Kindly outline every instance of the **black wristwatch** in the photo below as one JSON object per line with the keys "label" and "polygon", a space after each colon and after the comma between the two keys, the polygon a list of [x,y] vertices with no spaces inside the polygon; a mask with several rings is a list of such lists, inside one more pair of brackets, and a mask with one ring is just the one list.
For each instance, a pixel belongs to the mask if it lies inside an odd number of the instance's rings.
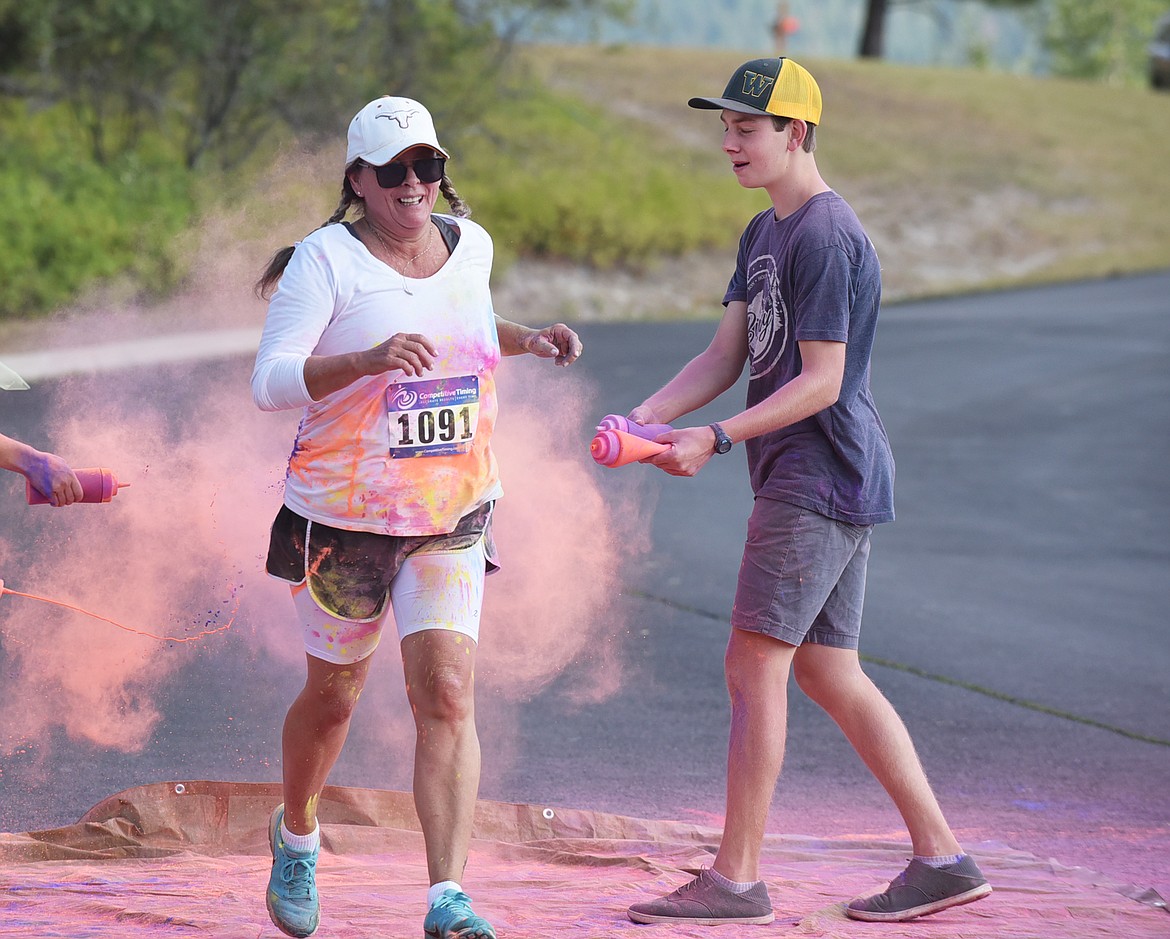
{"label": "black wristwatch", "polygon": [[715,437],[714,452],[718,454],[725,454],[731,450],[733,443],[730,437],[724,431],[718,423],[712,423],[708,426],[713,430]]}

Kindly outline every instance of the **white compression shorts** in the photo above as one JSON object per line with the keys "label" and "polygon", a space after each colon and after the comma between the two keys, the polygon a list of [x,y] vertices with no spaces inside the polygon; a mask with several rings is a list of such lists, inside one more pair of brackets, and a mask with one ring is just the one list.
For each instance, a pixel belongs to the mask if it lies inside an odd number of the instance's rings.
{"label": "white compression shorts", "polygon": [[334,664],[352,664],[372,654],[379,643],[386,620],[393,615],[400,641],[407,636],[427,629],[443,629],[458,632],[478,642],[484,588],[486,557],[481,538],[472,547],[446,552],[412,554],[406,558],[390,585],[390,602],[378,616],[366,621],[341,619],[322,609],[312,597],[307,582],[292,586],[292,597],[302,629],[305,648],[308,654]]}

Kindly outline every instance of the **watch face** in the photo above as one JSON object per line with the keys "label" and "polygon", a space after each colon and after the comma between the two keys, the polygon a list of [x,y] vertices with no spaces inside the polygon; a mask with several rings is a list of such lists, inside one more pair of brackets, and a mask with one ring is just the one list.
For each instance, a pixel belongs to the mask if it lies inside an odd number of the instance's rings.
{"label": "watch face", "polygon": [[728,435],[716,424],[709,425],[715,434],[715,440],[714,451],[718,454],[726,454],[732,447],[732,441]]}

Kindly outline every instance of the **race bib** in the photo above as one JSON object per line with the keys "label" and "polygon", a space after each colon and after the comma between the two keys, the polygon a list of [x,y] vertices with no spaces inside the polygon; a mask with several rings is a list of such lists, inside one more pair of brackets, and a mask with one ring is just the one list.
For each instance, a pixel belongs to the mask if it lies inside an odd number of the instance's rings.
{"label": "race bib", "polygon": [[396,458],[445,456],[469,452],[471,448],[478,422],[479,406],[479,381],[477,376],[460,376],[449,378],[397,383],[390,386],[386,393],[389,426],[390,456]]}

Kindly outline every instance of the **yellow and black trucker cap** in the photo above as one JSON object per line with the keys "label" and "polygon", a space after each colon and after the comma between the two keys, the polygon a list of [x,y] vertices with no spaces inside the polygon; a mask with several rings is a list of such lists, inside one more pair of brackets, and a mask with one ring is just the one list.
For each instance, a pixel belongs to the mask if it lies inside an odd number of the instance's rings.
{"label": "yellow and black trucker cap", "polygon": [[808,71],[789,57],[755,59],[743,64],[736,70],[725,89],[722,98],[693,97],[689,101],[689,107],[703,109],[726,109],[743,113],[777,116],[803,120],[815,125],[821,124],[822,96],[816,81]]}

